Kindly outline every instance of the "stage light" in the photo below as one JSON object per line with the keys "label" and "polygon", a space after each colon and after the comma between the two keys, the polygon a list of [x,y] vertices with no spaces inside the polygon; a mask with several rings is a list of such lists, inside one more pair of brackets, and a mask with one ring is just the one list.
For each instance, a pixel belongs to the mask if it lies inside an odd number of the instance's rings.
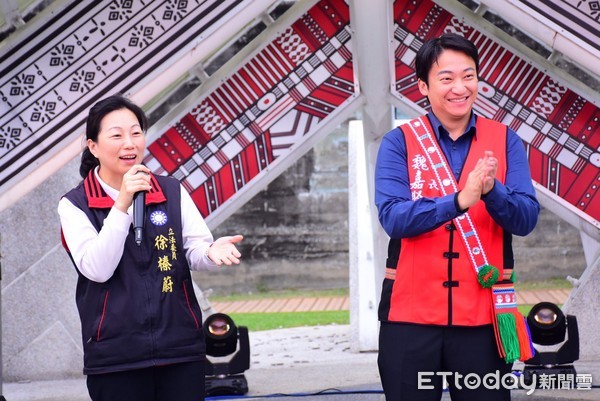
{"label": "stage light", "polygon": [[237,327],[231,317],[222,313],[216,313],[207,317],[203,325],[206,339],[206,347],[207,359],[205,379],[206,383],[206,396],[229,395],[241,395],[248,393],[248,384],[243,372],[250,368],[250,348],[247,328],[243,326]]}
{"label": "stage light", "polygon": [[565,316],[557,305],[547,302],[542,302],[533,307],[528,316],[528,322],[532,336],[532,340],[535,344],[544,345],[554,345],[564,341],[566,333],[566,325]]}
{"label": "stage light", "polygon": [[[548,302],[542,302],[533,306],[527,317],[527,321],[536,353],[532,358],[524,362],[525,366],[523,372],[525,383],[530,384],[534,381],[534,376],[543,374],[548,376],[567,375],[577,375],[572,363],[579,358],[579,335],[576,317],[571,315],[565,316],[560,308],[555,304]],[[554,346],[552,351],[540,351],[541,346]],[[540,380],[536,380],[537,384],[540,385]]]}

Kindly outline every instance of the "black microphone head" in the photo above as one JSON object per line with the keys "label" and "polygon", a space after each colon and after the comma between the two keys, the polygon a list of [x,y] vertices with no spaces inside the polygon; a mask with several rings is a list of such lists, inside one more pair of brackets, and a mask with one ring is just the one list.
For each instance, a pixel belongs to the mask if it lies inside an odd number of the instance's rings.
{"label": "black microphone head", "polygon": [[140,245],[142,240],[143,230],[145,222],[145,205],[146,191],[139,191],[134,194],[133,201],[133,225],[135,237],[135,240],[138,246]]}

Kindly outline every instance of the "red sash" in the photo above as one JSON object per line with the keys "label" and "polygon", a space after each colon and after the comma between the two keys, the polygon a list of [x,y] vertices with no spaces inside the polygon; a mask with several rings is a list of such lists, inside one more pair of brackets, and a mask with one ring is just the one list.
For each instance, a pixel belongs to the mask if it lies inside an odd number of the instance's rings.
{"label": "red sash", "polygon": [[[500,356],[510,363],[518,359],[523,361],[533,357],[534,350],[526,320],[517,308],[515,291],[513,282],[508,278],[503,277],[502,281],[498,282],[498,269],[488,263],[488,258],[473,221],[467,211],[453,220],[469,255],[469,259],[480,284],[485,288],[490,288],[492,300],[496,341]],[[420,117],[411,121],[407,124],[420,145],[427,159],[428,164],[433,171],[442,194],[446,195],[458,192],[458,185],[443,156],[434,135],[429,129],[424,117]]]}

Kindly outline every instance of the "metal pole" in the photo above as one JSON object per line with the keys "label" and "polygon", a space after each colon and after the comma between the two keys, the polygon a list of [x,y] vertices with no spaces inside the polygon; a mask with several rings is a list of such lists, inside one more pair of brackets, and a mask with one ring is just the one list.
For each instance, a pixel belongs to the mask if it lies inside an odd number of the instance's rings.
{"label": "metal pole", "polygon": [[2,349],[2,312],[1,314],[2,308],[1,300],[2,298],[2,287],[1,283],[2,269],[2,256],[1,249],[2,251],[1,242],[1,233],[0,236],[0,401],[6,401],[5,397],[1,394],[3,394],[2,383],[3,385],[3,372]]}

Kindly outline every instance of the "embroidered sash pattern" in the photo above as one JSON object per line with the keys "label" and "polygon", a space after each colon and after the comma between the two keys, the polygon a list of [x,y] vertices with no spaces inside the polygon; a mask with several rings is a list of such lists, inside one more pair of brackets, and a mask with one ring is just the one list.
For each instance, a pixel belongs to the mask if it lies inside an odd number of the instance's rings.
{"label": "embroidered sash pattern", "polygon": [[[517,309],[516,296],[514,285],[510,280],[498,282],[499,273],[497,268],[489,264],[486,254],[474,224],[468,212],[466,212],[453,220],[460,234],[479,282],[483,288],[491,288],[493,324],[499,356],[509,363],[519,360],[524,361],[531,358],[535,352],[525,318]],[[439,188],[443,195],[458,192],[458,186],[434,138],[422,116],[411,121],[407,124],[415,136],[429,163],[438,182]],[[452,193],[446,190],[451,187]]]}
{"label": "embroidered sash pattern", "polygon": [[[490,288],[498,279],[499,274],[498,269],[490,265],[476,229],[469,213],[465,213],[454,219],[456,225],[467,250],[472,264],[479,281],[484,288]],[[408,124],[419,143],[426,156],[439,184],[439,188],[444,195],[458,192],[458,187],[456,181],[451,173],[431,132],[422,117],[412,120]],[[448,192],[447,188],[451,188],[452,192]]]}

